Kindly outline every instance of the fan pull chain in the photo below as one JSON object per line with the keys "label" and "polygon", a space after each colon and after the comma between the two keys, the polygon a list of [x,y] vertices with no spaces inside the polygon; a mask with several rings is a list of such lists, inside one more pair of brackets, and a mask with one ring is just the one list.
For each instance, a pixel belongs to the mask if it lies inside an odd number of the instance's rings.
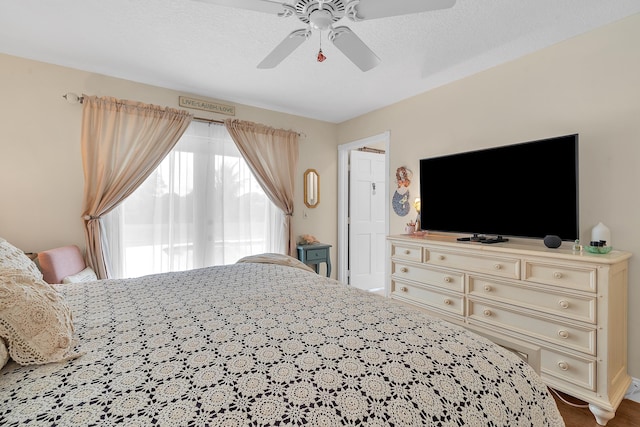
{"label": "fan pull chain", "polygon": [[317,62],[322,62],[328,58],[323,54],[322,49],[322,33],[320,30],[319,43],[319,51],[317,55]]}

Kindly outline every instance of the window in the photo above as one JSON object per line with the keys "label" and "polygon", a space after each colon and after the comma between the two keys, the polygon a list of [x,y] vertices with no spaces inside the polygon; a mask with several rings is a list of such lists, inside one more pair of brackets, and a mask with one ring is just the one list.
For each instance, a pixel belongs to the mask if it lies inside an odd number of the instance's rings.
{"label": "window", "polygon": [[283,227],[284,219],[282,212],[272,204],[260,187],[224,126],[194,120],[173,150],[143,184],[104,220],[109,248],[111,272],[113,277],[135,277],[147,274],[190,269],[232,263],[244,256],[266,252],[284,253]]}

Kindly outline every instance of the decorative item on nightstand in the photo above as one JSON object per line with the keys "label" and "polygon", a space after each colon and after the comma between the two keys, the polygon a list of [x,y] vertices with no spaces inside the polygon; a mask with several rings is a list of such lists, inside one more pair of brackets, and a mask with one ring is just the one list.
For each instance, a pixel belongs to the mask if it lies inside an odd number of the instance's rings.
{"label": "decorative item on nightstand", "polygon": [[308,244],[319,243],[318,239],[314,236],[310,234],[304,234],[300,236],[300,244]]}

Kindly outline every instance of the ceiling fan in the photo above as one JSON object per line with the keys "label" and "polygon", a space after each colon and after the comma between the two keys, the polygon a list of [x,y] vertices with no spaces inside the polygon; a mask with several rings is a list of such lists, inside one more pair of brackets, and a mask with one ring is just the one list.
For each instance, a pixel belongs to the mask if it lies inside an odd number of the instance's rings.
{"label": "ceiling fan", "polygon": [[[268,0],[199,0],[217,5],[275,14],[281,17],[295,16],[308,26],[292,32],[270,53],[258,64],[258,68],[274,68],[308,38],[313,30],[329,31],[328,38],[345,56],[363,71],[367,71],[380,64],[380,58],[347,26],[333,26],[345,16],[354,22],[416,13],[453,7],[457,0],[295,0],[291,3]],[[321,48],[316,59],[321,63],[325,58]]]}

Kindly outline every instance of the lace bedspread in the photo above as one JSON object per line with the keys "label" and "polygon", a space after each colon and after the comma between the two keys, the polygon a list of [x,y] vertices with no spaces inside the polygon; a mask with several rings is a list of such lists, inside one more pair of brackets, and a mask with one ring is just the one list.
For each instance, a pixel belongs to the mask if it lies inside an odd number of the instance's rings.
{"label": "lace bedspread", "polygon": [[310,425],[315,426],[359,425],[376,426],[559,426],[564,425],[553,398],[531,368],[514,355],[469,332],[382,297],[354,289],[310,272],[280,265],[245,263],[124,280],[113,280],[57,286],[73,311],[80,357],[64,363],[22,367],[12,361],[0,371],[0,425],[89,426],[129,425],[206,426]]}

